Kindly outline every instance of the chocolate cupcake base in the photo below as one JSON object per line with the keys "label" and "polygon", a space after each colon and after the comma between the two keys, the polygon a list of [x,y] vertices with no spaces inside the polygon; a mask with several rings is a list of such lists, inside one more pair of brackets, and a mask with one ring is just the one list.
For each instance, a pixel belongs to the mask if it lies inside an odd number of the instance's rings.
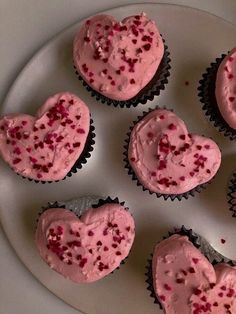
{"label": "chocolate cupcake base", "polygon": [[16,174],[20,176],[24,179],[28,179],[30,182],[41,183],[43,184],[48,183],[59,182],[66,179],[68,177],[70,177],[80,169],[84,166],[83,165],[87,163],[87,161],[91,156],[91,152],[92,152],[94,148],[93,147],[95,143],[95,141],[94,139],[96,135],[95,134],[95,128],[93,125],[93,121],[91,118],[90,123],[90,127],[86,142],[83,150],[80,156],[75,163],[71,169],[67,174],[62,180],[50,181],[46,181],[30,179],[30,178],[22,176],[23,175],[18,174]]}
{"label": "chocolate cupcake base", "polygon": [[130,99],[125,101],[114,100],[107,97],[96,91],[90,87],[77,70],[74,65],[75,73],[80,81],[81,81],[83,85],[91,95],[91,96],[96,98],[96,100],[104,104],[111,105],[115,107],[120,107],[122,108],[127,107],[125,108],[135,107],[139,104],[145,104],[149,101],[153,101],[154,97],[159,95],[161,91],[165,89],[165,86],[168,82],[168,78],[170,75],[170,67],[171,69],[170,62],[171,60],[169,56],[170,54],[167,45],[164,45],[164,54],[159,66],[154,76],[151,80],[137,95]]}
{"label": "chocolate cupcake base", "polygon": [[202,78],[199,82],[198,92],[199,91],[198,95],[202,104],[202,108],[205,114],[217,129],[221,133],[226,137],[227,137],[231,140],[236,140],[236,130],[232,129],[226,122],[223,118],[218,107],[215,95],[215,87],[217,72],[220,65],[222,61],[226,56],[225,54],[221,54],[223,55],[219,58],[207,68],[205,73],[203,74]]}

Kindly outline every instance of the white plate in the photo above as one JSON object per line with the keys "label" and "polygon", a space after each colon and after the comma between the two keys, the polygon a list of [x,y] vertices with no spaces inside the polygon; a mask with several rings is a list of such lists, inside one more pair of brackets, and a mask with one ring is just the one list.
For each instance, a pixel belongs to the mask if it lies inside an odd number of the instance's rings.
{"label": "white plate", "polygon": [[[144,106],[140,104],[137,108],[127,109],[118,109],[98,103],[85,91],[73,73],[72,64],[72,41],[79,24],[74,25],[61,33],[44,46],[25,67],[13,85],[3,106],[3,113],[16,112],[34,113],[47,97],[59,91],[69,90],[79,95],[90,107],[96,130],[96,144],[92,156],[80,172],[61,182],[48,185],[36,184],[23,179],[16,175],[1,161],[0,166],[0,189],[1,193],[0,212],[3,227],[13,247],[23,262],[39,281],[64,301],[83,312],[91,314],[125,314],[162,313],[149,296],[145,281],[145,265],[155,243],[174,226],[186,225],[207,238],[212,245],[226,256],[236,259],[235,219],[231,218],[227,203],[227,186],[230,176],[235,169],[235,161],[236,145],[223,137],[206,119],[197,96],[197,86],[202,73],[211,61],[235,46],[236,26],[214,16],[201,11],[179,6],[154,4],[139,4],[116,8],[103,13],[114,15],[119,19],[144,11],[155,20],[169,47],[172,60],[172,67],[168,85],[158,98]],[[64,200],[88,194],[118,196],[121,200],[125,200],[135,218],[137,230],[136,240],[129,259],[118,271],[97,283],[86,285],[76,285],[64,279],[45,264],[38,255],[34,243],[35,223],[39,209],[49,200]],[[222,166],[216,178],[206,190],[193,198],[179,202],[164,201],[144,191],[133,182],[124,167],[122,152],[127,130],[133,121],[143,110],[158,104],[173,108],[177,114],[185,120],[190,130],[213,138],[221,147],[223,154]],[[222,245],[220,241],[222,237],[226,239],[226,244]],[[189,86],[185,86],[185,81],[189,81]]]}

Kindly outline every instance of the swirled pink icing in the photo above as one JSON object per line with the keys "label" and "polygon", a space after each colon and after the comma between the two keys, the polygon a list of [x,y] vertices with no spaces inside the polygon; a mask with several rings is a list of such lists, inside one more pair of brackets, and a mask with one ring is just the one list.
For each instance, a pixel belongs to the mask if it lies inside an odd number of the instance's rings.
{"label": "swirled pink icing", "polygon": [[199,185],[208,181],[216,174],[221,162],[221,154],[219,148],[215,142],[208,138],[189,133],[183,121],[171,111],[162,109],[157,109],[152,111],[141,119],[134,127],[131,133],[128,150],[128,156],[129,162],[138,179],[143,186],[153,192],[164,194],[180,194],[188,191]]}
{"label": "swirled pink icing", "polygon": [[134,220],[131,215],[124,207],[119,204],[105,204],[96,209],[90,208],[79,218],[72,212],[66,209],[56,208],[47,210],[40,216],[36,232],[36,244],[40,255],[47,264],[53,269],[65,277],[77,283],[89,283],[100,279],[107,275],[117,268],[124,259],[128,256],[134,240],[135,232]]}
{"label": "swirled pink icing", "polygon": [[87,20],[81,27],[74,40],[73,51],[73,57],[75,66],[85,81],[95,90],[112,99],[119,100],[125,100],[130,99],[136,95],[153,77],[159,65],[164,53],[164,47],[162,39],[156,26],[154,21],[150,20],[145,14],[138,15],[125,18],[122,22],[117,22],[112,16],[104,15],[97,15]]}
{"label": "swirled pink icing", "polygon": [[156,295],[164,307],[164,312],[167,314],[231,314],[236,313],[236,268],[223,263],[218,264],[214,267],[186,237],[178,235],[174,235],[156,245],[154,252],[152,265],[153,275],[153,283]]}
{"label": "swirled pink icing", "polygon": [[70,170],[83,151],[89,130],[90,122],[90,115],[89,110],[83,101],[73,94],[66,92],[57,94],[47,100],[38,110],[35,117],[25,114],[10,114],[5,116],[0,119],[0,152],[1,156],[15,172],[29,178],[42,181],[53,181],[63,179]]}
{"label": "swirled pink icing", "polygon": [[215,93],[218,106],[222,116],[227,123],[230,127],[236,130],[236,47],[230,51],[228,55],[224,58],[219,67],[217,72],[216,83]]}

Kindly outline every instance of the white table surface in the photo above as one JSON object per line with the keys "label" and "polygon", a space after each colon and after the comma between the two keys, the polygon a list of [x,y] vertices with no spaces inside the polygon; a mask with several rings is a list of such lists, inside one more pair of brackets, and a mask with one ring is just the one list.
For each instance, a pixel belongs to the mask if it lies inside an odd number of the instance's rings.
{"label": "white table surface", "polygon": [[[66,27],[86,16],[94,14],[99,11],[113,7],[137,2],[149,2],[151,1],[103,0],[0,0],[0,58],[1,62],[0,83],[0,102],[2,102],[8,90],[19,71],[23,68],[25,64],[42,45],[54,35]],[[0,314],[26,314],[30,313],[39,314],[55,313],[60,314],[74,314],[79,312],[73,309],[60,300],[40,284],[24,266],[13,251],[0,226]],[[181,4],[207,11],[230,21],[236,24],[236,0],[176,0],[156,1],[154,0],[150,2],[162,3]]]}

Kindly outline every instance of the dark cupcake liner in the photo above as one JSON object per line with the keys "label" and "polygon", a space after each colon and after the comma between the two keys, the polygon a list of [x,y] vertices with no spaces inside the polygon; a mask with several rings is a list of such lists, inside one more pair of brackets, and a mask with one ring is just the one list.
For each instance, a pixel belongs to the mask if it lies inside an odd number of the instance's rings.
{"label": "dark cupcake liner", "polygon": [[[103,205],[112,203],[116,204],[120,204],[121,206],[125,206],[125,202],[124,201],[120,202],[118,198],[119,197],[114,198],[114,199],[109,196],[106,198],[100,198],[97,203],[92,205],[91,207],[95,209],[98,208]],[[36,222],[38,224],[39,217],[47,210],[51,208],[66,208],[66,205],[62,205],[63,201],[59,202],[57,201],[53,201],[55,202],[48,202],[47,205],[42,207],[40,213],[39,211],[38,216]],[[115,271],[120,269],[121,265],[124,265],[129,256],[129,255],[127,257],[120,262],[120,266],[119,266],[113,271],[109,274],[113,274]],[[73,209],[69,209],[72,213],[76,214],[76,215],[79,219],[81,216],[82,215],[78,215]],[[125,207],[125,211],[129,211],[128,207]],[[83,212],[84,212],[87,210],[85,209]],[[130,254],[131,250],[130,250],[129,254]],[[107,277],[109,275],[108,273]]]}
{"label": "dark cupcake liner", "polygon": [[91,157],[91,152],[94,150],[93,145],[95,144],[95,140],[94,139],[96,135],[95,134],[95,128],[93,125],[93,121],[91,118],[90,122],[90,126],[89,131],[84,148],[81,154],[74,164],[71,169],[64,178],[60,180],[50,181],[35,180],[21,175],[17,173],[17,175],[21,176],[23,179],[27,179],[31,182],[46,184],[44,183],[50,183],[59,182],[66,179],[67,177],[71,177],[73,173],[75,173],[80,169],[82,168],[83,164],[86,164],[88,159]]}
{"label": "dark cupcake liner", "polygon": [[[100,103],[105,103],[110,106],[111,104],[115,107],[120,107],[122,108],[127,107],[125,108],[135,107],[139,104],[145,104],[149,101],[153,101],[154,97],[160,95],[160,91],[165,89],[165,86],[168,82],[168,78],[170,75],[170,71],[171,67],[170,64],[171,60],[169,56],[170,54],[167,45],[164,45],[164,52],[163,57],[157,70],[154,76],[151,80],[137,95],[132,98],[128,100],[122,101],[111,99],[105,96],[91,88],[88,84],[82,77],[74,65],[75,72],[78,78],[82,83],[83,85],[91,95],[91,96],[96,98],[96,100],[102,102]],[[164,40],[163,38],[163,42],[165,42]]]}
{"label": "dark cupcake liner", "polygon": [[210,64],[210,67],[207,68],[205,73],[202,75],[202,79],[199,81],[199,85],[198,90],[199,91],[198,95],[202,104],[202,108],[205,114],[217,129],[221,133],[226,137],[227,137],[231,140],[236,140],[236,130],[232,129],[226,122],[222,116],[218,107],[215,95],[215,87],[217,72],[220,65],[223,60],[226,56],[224,53],[221,57],[217,58],[215,62]]}
{"label": "dark cupcake liner", "polygon": [[[124,149],[125,149],[123,154],[124,156],[125,167],[128,171],[128,174],[131,175],[133,181],[136,181],[137,186],[141,186],[143,190],[144,191],[148,191],[150,195],[155,194],[159,198],[163,196],[164,200],[171,199],[171,201],[177,200],[181,201],[184,197],[184,199],[188,199],[190,195],[191,196],[194,197],[196,192],[199,193],[204,190],[207,186],[207,185],[211,183],[211,180],[207,182],[197,186],[187,192],[179,194],[163,194],[155,192],[150,191],[150,190],[142,185],[138,179],[133,169],[130,165],[128,157],[128,149],[130,140],[130,136],[133,129],[136,124],[148,114],[152,111],[156,109],[161,109],[158,105],[157,107],[153,109],[149,108],[147,112],[143,112],[143,115],[138,117],[136,121],[133,121],[133,125],[131,126],[129,131],[127,134],[127,138],[125,141]],[[164,106],[162,109],[165,109]]]}
{"label": "dark cupcake liner", "polygon": [[[217,254],[219,254],[217,259],[214,258],[212,259],[209,252],[204,251],[204,244],[203,242],[203,246],[201,242],[200,236],[194,233],[192,229],[187,229],[183,224],[182,227],[178,229],[176,229],[172,232],[168,232],[168,236],[163,237],[163,241],[164,240],[175,234],[178,234],[183,236],[187,236],[192,243],[209,261],[213,266],[220,263],[225,263],[231,266],[235,266],[236,262],[228,259],[223,256],[219,253]],[[146,275],[147,290],[149,291],[150,295],[154,300],[154,304],[159,304],[160,309],[163,309],[161,302],[157,296],[154,289],[153,284],[152,263],[153,254],[151,254],[150,257],[147,262],[145,277]],[[206,240],[203,241],[205,242]]]}
{"label": "dark cupcake liner", "polygon": [[233,177],[230,182],[229,191],[228,195],[229,199],[228,202],[230,206],[230,211],[232,211],[232,217],[236,217],[236,196],[232,194],[236,193],[236,172],[235,174],[234,172]]}

